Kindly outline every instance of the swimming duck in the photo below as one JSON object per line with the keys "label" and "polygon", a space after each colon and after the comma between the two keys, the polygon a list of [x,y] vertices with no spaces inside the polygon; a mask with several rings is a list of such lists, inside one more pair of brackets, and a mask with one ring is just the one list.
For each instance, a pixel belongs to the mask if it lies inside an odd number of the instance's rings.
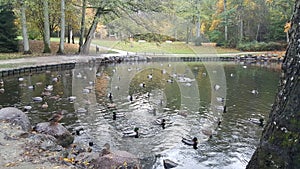
{"label": "swimming duck", "polygon": [[208,129],[202,129],[202,133],[210,138],[212,138],[213,132],[212,130]]}
{"label": "swimming duck", "polygon": [[264,125],[264,119],[262,118],[258,119],[260,120],[254,119],[250,119],[251,122],[261,127],[265,126]]}
{"label": "swimming duck", "polygon": [[128,99],[131,103],[133,101],[133,97],[134,96],[130,95],[129,94]]}
{"label": "swimming duck", "polygon": [[113,97],[111,92],[109,92],[108,97],[110,101],[112,101],[112,97]]}
{"label": "swimming duck", "polygon": [[251,93],[255,95],[259,94],[258,93],[258,90],[252,90]]}
{"label": "swimming duck", "polygon": [[34,90],[35,89],[35,85],[32,85],[28,86],[28,89]]}
{"label": "swimming duck", "polygon": [[139,132],[138,134],[139,128],[137,127],[135,127],[134,130],[124,131],[123,134],[125,137],[133,137],[138,138],[139,136]]}
{"label": "swimming duck", "polygon": [[47,85],[44,89],[44,90],[49,92],[52,91],[53,91],[53,85]]}
{"label": "swimming duck", "polygon": [[214,85],[214,88],[216,91],[220,89],[220,85],[216,85],[218,84]]}
{"label": "swimming duck", "polygon": [[4,88],[0,88],[0,93],[4,93],[5,91],[5,89]]}
{"label": "swimming duck", "polygon": [[158,119],[154,122],[157,122],[155,123],[161,125],[163,129],[165,129],[167,124],[168,125],[169,125],[173,123],[172,121],[164,119]]}
{"label": "swimming duck", "polygon": [[50,117],[48,121],[50,122],[50,125],[57,125],[59,121],[63,118],[63,111],[59,111],[61,112],[55,113],[51,118]]}
{"label": "swimming duck", "polygon": [[76,96],[72,96],[68,97],[69,102],[74,102],[76,100]]}
{"label": "swimming duck", "polygon": [[3,79],[0,79],[0,86],[4,86],[4,82]]}
{"label": "swimming duck", "polygon": [[36,102],[40,102],[44,99],[41,97],[33,97],[32,100]]}
{"label": "swimming duck", "polygon": [[194,149],[197,149],[198,140],[197,137],[195,137],[192,139],[182,138],[182,142],[187,145],[193,146]]}
{"label": "swimming duck", "polygon": [[48,105],[46,101],[44,104],[42,104],[41,108],[43,109],[47,109],[48,107]]}
{"label": "swimming duck", "polygon": [[168,169],[173,168],[178,166],[178,164],[168,159],[164,159],[163,162],[164,169]]}
{"label": "swimming duck", "polygon": [[126,115],[123,113],[118,113],[114,111],[113,112],[113,120],[116,120],[117,117],[124,117]]}
{"label": "swimming duck", "polygon": [[27,112],[32,109],[32,106],[28,105],[27,105],[23,107],[23,111],[26,112]]}

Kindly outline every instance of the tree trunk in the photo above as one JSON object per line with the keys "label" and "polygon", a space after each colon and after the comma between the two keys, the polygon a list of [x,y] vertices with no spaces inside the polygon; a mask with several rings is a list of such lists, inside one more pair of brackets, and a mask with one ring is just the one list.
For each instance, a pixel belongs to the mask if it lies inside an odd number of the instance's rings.
{"label": "tree trunk", "polygon": [[81,26],[80,32],[79,45],[79,53],[81,53],[81,51],[83,43],[84,36],[85,30],[85,24],[86,8],[86,0],[83,0],[82,11]]}
{"label": "tree trunk", "polygon": [[61,0],[61,25],[60,42],[59,49],[57,53],[60,54],[64,54],[64,47],[65,31],[65,0]]}
{"label": "tree trunk", "polygon": [[27,30],[26,14],[26,6],[24,0],[22,0],[21,3],[21,18],[22,30],[22,34],[23,40],[24,52],[22,53],[27,54],[31,54],[32,52],[30,50],[28,37]]}
{"label": "tree trunk", "polygon": [[50,30],[49,17],[49,13],[48,0],[43,0],[43,6],[44,22],[44,49],[43,53],[51,53],[50,44]]}
{"label": "tree trunk", "polygon": [[224,0],[224,6],[225,20],[225,29],[224,27],[225,30],[224,32],[225,38],[226,43],[228,39],[228,29],[227,24],[228,26],[227,21],[227,4],[226,0]]}
{"label": "tree trunk", "polygon": [[85,43],[81,46],[80,53],[81,54],[89,54],[90,45],[95,31],[99,20],[101,15],[101,10],[102,9],[98,8],[93,20],[93,22],[85,39]]}
{"label": "tree trunk", "polygon": [[300,43],[299,39],[300,37],[300,0],[296,0],[292,20],[292,24],[289,33],[290,40],[282,66],[282,71],[283,71],[278,93],[270,114],[269,119],[264,129],[259,145],[247,166],[247,169],[267,169],[271,168],[294,169],[300,169],[300,79],[300,59],[299,55],[300,51],[299,47]]}

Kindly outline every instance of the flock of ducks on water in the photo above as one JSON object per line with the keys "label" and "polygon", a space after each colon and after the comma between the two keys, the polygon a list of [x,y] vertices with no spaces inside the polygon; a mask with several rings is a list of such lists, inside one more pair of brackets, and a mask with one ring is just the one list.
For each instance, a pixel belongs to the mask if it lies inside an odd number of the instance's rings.
{"label": "flock of ducks on water", "polygon": [[[198,137],[188,138],[183,137],[181,141],[186,145],[191,146],[195,149],[197,149],[198,141]],[[60,111],[56,113],[50,118],[48,120],[50,123],[50,125],[54,125],[58,124],[63,117],[64,111]],[[132,137],[139,138],[139,129],[140,128],[136,127],[132,130],[122,132],[125,137]],[[173,122],[163,118],[164,119],[158,119],[154,122],[162,127],[162,129],[165,129],[167,125],[171,125]],[[166,159],[162,161],[165,168],[172,168],[177,166],[178,164],[170,160]],[[50,96],[53,89],[53,85],[49,84],[44,89],[42,96]],[[124,114],[113,111],[112,115],[112,119],[115,120],[120,117],[124,116]],[[250,119],[250,121],[260,126],[263,126],[264,119],[260,117],[259,121]],[[0,94],[5,92],[3,79],[0,79]],[[38,96],[31,99],[35,102],[42,102],[44,97]],[[212,131],[204,130],[203,129],[202,133],[212,138]],[[33,90],[38,86],[43,84],[39,82],[34,85],[28,86],[28,89]],[[76,100],[76,96],[71,96],[67,98],[70,102],[74,102]],[[49,104],[45,101],[41,106],[42,109],[47,109]],[[23,107],[25,112],[29,111],[32,107],[29,105],[27,105]],[[57,76],[52,78],[52,82],[54,83],[59,81],[59,76]],[[112,103],[113,96],[110,91],[108,94],[108,98]],[[214,85],[214,90],[218,90],[222,87],[219,84]],[[253,95],[258,95],[258,91],[254,89],[250,91]],[[225,99],[217,96],[217,101],[223,103]],[[146,76],[149,80],[153,80],[153,73]],[[226,105],[222,106],[223,113],[226,113],[227,111]],[[128,99],[131,103],[133,100],[133,95],[128,96]],[[17,79],[19,82],[23,82],[24,78],[21,77]],[[80,79],[82,75],[79,72],[76,77]],[[167,82],[172,83],[175,81],[172,79],[168,79]],[[147,85],[141,82],[140,87],[144,87]],[[76,134],[79,135],[81,132],[76,130]],[[179,79],[182,81],[186,81],[188,79]],[[218,126],[222,123],[219,119]],[[162,73],[166,73],[165,70],[162,70]],[[233,73],[229,75],[233,78]],[[203,72],[203,76],[207,75]],[[86,91],[82,91],[87,93],[90,91]],[[19,84],[22,85],[26,84]]]}

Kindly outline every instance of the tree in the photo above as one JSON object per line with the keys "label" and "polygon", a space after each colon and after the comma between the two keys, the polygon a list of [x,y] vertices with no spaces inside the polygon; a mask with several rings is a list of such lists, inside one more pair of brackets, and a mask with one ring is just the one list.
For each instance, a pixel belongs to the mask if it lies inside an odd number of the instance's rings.
{"label": "tree", "polygon": [[64,54],[64,47],[65,31],[65,1],[63,0],[61,0],[61,26],[60,31],[61,29],[60,34],[60,40],[59,49],[57,53],[60,54]]}
{"label": "tree", "polygon": [[276,99],[269,116],[269,119],[262,133],[260,143],[247,166],[247,169],[254,169],[258,168],[262,169],[273,168],[279,168],[296,169],[300,168],[300,80],[299,82],[300,74],[300,59],[299,55],[300,51],[299,44],[300,30],[300,0],[296,0],[289,33],[290,40],[282,66],[283,75],[280,83],[280,87]]}
{"label": "tree", "polygon": [[21,8],[20,6],[21,10],[21,18],[22,32],[23,42],[24,52],[22,53],[27,54],[31,54],[31,51],[30,50],[28,36],[27,29],[26,12],[26,2],[25,0],[21,0],[20,2]]}
{"label": "tree", "polygon": [[48,0],[43,0],[43,11],[44,19],[43,17],[44,21],[44,34],[43,38],[44,44],[44,48],[43,52],[46,53],[51,53],[50,42],[50,32],[49,17],[49,13]]}
{"label": "tree", "polygon": [[17,52],[18,50],[17,31],[17,29],[15,23],[15,14],[14,14],[12,5],[9,2],[8,4],[0,5],[0,52],[8,53],[11,52]]}
{"label": "tree", "polygon": [[82,5],[82,9],[81,24],[80,32],[79,45],[79,51],[77,52],[81,53],[83,42],[85,30],[85,24],[86,8],[86,0],[83,0]]}

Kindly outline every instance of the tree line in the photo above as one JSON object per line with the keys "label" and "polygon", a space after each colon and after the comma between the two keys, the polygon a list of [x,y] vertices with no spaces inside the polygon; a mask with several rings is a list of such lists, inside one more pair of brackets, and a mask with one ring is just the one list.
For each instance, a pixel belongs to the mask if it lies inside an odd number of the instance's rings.
{"label": "tree line", "polygon": [[[96,32],[100,32],[99,29],[104,29],[111,34],[116,35],[119,39],[126,40],[130,37],[137,35],[153,33],[153,35],[159,34],[169,36],[176,40],[190,42],[213,42],[231,47],[236,47],[240,44],[248,42],[287,42],[287,38],[286,33],[289,28],[290,17],[292,13],[294,2],[289,0],[146,0],[142,1],[132,0],[104,0],[100,1],[92,0],[45,0],[41,1],[37,0],[0,0],[0,11],[3,24],[0,25],[0,44],[4,43],[5,35],[9,35],[5,31],[10,30],[10,34],[22,35],[23,39],[24,53],[30,53],[29,39],[42,39],[44,43],[44,53],[50,53],[50,37],[56,36],[60,38],[60,44],[57,53],[64,54],[64,48],[65,36],[68,43],[74,43],[74,35],[79,37],[79,46],[78,53],[83,54],[88,54],[91,42]],[[8,22],[13,23],[18,27],[15,28],[9,26]],[[11,20],[8,18],[15,18]]]}

